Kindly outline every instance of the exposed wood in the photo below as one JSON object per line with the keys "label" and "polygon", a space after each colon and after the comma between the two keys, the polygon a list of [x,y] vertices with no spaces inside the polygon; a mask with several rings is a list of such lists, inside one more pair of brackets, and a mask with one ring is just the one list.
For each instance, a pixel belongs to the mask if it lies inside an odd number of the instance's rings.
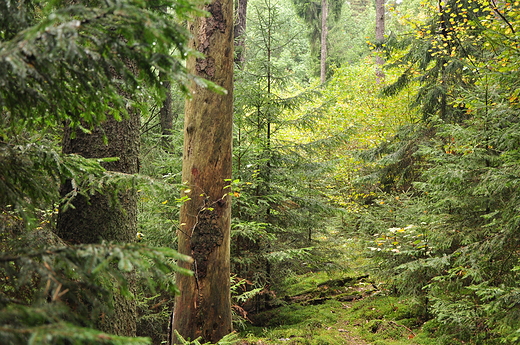
{"label": "exposed wood", "polygon": [[[232,167],[233,65],[233,2],[229,0],[215,0],[204,8],[211,16],[198,18],[188,25],[193,36],[189,46],[204,54],[204,58],[189,58],[187,66],[190,71],[223,87],[228,91],[226,95],[218,94],[193,83],[190,90],[192,96],[186,103],[185,113],[183,165],[182,179],[188,189],[183,193],[191,199],[181,206],[180,226],[178,232],[179,252],[191,256],[195,261],[191,264],[180,264],[194,271],[194,276],[177,275],[176,283],[182,294],[176,297],[172,325],[172,329],[176,330],[185,338],[195,339],[202,336],[204,342],[216,342],[232,331],[230,291],[230,229],[231,199],[228,194]],[[169,343],[179,343],[173,335]]]}

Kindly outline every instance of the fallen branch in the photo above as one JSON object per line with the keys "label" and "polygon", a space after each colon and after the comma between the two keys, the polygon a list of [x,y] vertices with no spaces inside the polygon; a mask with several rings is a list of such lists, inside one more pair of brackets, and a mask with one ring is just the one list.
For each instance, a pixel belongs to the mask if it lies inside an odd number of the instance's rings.
{"label": "fallen branch", "polygon": [[409,328],[403,325],[399,324],[394,321],[387,321],[389,325],[390,324],[398,327],[401,327],[405,329],[414,337],[417,335]]}

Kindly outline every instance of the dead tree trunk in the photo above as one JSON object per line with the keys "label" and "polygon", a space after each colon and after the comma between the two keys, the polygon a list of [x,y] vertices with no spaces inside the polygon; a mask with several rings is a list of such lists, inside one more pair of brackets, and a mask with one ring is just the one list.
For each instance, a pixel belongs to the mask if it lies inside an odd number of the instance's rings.
{"label": "dead tree trunk", "polygon": [[[191,199],[182,205],[180,218],[181,225],[178,231],[179,253],[191,255],[195,262],[183,266],[193,270],[194,276],[178,275],[176,283],[181,293],[176,297],[172,325],[172,329],[176,330],[185,338],[195,339],[200,336],[204,342],[216,342],[232,331],[230,292],[230,234],[231,198],[228,194],[232,167],[233,67],[233,0],[214,0],[204,8],[211,16],[198,18],[195,22],[188,24],[193,37],[190,43],[191,47],[204,54],[204,58],[189,58],[187,67],[190,71],[227,89],[227,94],[218,94],[195,83],[191,84],[191,98],[187,100],[185,111],[183,166],[182,179],[187,188],[183,193]],[[180,343],[176,337],[171,337],[170,344]]]}

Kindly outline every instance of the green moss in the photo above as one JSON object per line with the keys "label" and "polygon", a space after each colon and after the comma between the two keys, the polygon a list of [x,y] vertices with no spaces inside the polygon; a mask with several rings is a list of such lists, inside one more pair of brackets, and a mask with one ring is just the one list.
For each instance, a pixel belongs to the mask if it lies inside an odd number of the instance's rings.
{"label": "green moss", "polygon": [[249,327],[248,332],[258,338],[258,344],[306,344],[310,345],[329,344],[344,344],[347,336],[362,339],[373,344],[397,345],[406,344],[429,344],[423,341],[417,342],[421,338],[416,335],[422,331],[418,327],[419,323],[418,318],[414,316],[414,310],[412,301],[390,296],[378,295],[351,302],[344,302],[334,299],[325,300],[322,304],[312,305],[301,303],[292,303],[256,316],[257,327]]}
{"label": "green moss", "polygon": [[356,274],[352,272],[347,273],[343,271],[326,271],[322,272],[310,272],[306,274],[302,275],[297,275],[288,277],[284,282],[281,293],[286,296],[294,296],[314,291],[319,285],[328,281],[348,277],[354,277]]}

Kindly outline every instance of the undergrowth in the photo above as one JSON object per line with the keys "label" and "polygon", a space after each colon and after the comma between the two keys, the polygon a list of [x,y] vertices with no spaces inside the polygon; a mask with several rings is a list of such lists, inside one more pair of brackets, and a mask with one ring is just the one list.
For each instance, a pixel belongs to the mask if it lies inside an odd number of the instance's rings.
{"label": "undergrowth", "polygon": [[[455,340],[434,338],[434,334],[437,326],[432,321],[425,323],[421,302],[411,297],[397,296],[391,291],[385,289],[386,283],[372,273],[368,275],[369,262],[363,248],[367,243],[360,239],[350,238],[337,239],[334,242],[338,252],[337,262],[353,264],[341,270],[335,269],[288,276],[278,290],[276,307],[251,316],[252,324],[247,325],[241,333],[241,345],[331,345],[335,344],[360,345],[432,345],[442,343],[463,344]],[[331,242],[331,237],[323,238],[323,244]]]}

